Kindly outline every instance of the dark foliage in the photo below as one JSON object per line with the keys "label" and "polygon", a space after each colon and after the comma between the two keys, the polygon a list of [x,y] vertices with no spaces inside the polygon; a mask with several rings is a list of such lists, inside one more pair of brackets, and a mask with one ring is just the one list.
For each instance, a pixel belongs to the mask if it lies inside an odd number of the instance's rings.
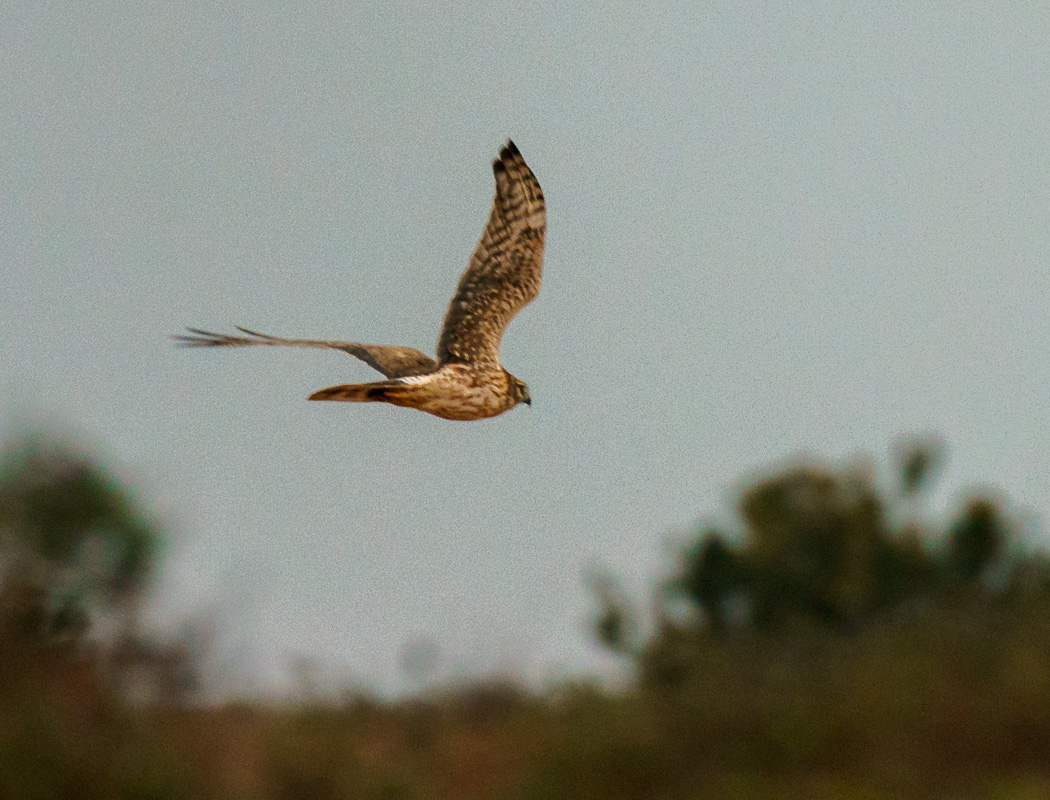
{"label": "dark foliage", "polygon": [[[564,683],[543,694],[501,680],[386,703],[358,693],[337,704],[313,697],[296,707],[249,704],[210,706],[185,702],[194,681],[192,645],[161,647],[139,637],[119,637],[104,648],[88,644],[86,634],[99,607],[141,596],[156,545],[128,493],[93,461],[36,447],[10,450],[0,480],[0,517],[6,567],[0,605],[0,798],[156,799],[428,798],[465,800],[771,798],[938,800],[1033,800],[1050,796],[1050,562],[1033,544],[1021,548],[1006,505],[986,493],[966,501],[943,530],[924,520],[914,501],[931,468],[903,460],[900,490],[881,490],[866,472],[808,465],[789,468],[746,487],[740,495],[740,532],[703,531],[683,551],[675,574],[661,585],[692,613],[661,612],[648,635],[616,581],[604,574],[590,580],[599,600],[598,638],[638,668],[634,684],[614,693],[588,682]],[[129,701],[128,670],[115,682],[112,665],[126,662],[138,670],[153,663],[169,688]],[[101,532],[106,559],[99,565],[82,554]],[[79,575],[79,595],[56,576]]]}

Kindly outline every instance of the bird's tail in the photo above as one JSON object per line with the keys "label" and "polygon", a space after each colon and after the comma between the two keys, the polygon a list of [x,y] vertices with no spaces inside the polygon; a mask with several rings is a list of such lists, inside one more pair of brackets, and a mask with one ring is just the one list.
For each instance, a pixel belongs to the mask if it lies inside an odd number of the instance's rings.
{"label": "bird's tail", "polygon": [[354,402],[394,402],[399,394],[403,392],[405,387],[393,382],[375,382],[371,383],[338,385],[319,390],[310,395],[307,399],[312,400]]}

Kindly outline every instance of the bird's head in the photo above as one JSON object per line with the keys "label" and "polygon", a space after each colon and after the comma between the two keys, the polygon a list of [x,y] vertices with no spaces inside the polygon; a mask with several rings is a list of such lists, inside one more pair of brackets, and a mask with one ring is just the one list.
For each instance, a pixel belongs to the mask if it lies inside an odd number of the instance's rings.
{"label": "bird's head", "polygon": [[510,381],[511,389],[515,398],[516,402],[525,404],[531,406],[531,397],[527,385],[522,381],[513,376],[508,373],[508,377]]}

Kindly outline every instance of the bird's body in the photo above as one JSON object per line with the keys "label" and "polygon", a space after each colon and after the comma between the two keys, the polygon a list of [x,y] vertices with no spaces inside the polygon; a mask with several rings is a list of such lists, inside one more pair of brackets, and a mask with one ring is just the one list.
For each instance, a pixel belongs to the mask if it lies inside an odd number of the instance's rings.
{"label": "bird's body", "polygon": [[239,327],[248,336],[233,336],[189,328],[191,335],[174,337],[186,346],[222,346],[267,345],[330,348],[348,352],[381,372],[388,380],[362,384],[337,385],[314,393],[308,399],[356,402],[382,402],[413,408],[450,420],[474,420],[499,415],[520,402],[531,403],[527,387],[499,364],[499,343],[507,323],[539,292],[546,221],[544,196],[538,182],[512,141],[508,141],[493,164],[496,192],[489,220],[449,305],[433,359],[413,348],[318,340],[281,339]]}
{"label": "bird's body", "polygon": [[309,400],[337,400],[362,402],[377,401],[413,408],[450,420],[475,420],[499,415],[521,401],[513,387],[516,379],[501,367],[480,369],[473,365],[459,364],[446,364],[435,371],[424,375],[404,377],[375,383],[337,386],[315,392]]}

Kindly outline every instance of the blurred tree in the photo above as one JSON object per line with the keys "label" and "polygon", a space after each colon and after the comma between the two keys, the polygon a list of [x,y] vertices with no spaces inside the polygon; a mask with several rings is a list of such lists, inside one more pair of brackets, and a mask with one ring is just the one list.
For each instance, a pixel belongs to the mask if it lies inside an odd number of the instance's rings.
{"label": "blurred tree", "polygon": [[140,629],[139,621],[159,542],[159,530],[141,509],[128,489],[109,471],[81,449],[37,433],[0,447],[0,641],[13,635],[24,642],[78,642],[88,634],[103,645],[93,662],[130,699],[171,703],[185,699],[200,690],[199,663],[204,654],[201,640],[192,629],[167,643],[147,637]]}
{"label": "blurred tree", "polygon": [[0,588],[7,599],[8,620],[36,633],[80,635],[99,612],[114,612],[125,634],[132,625],[154,560],[158,541],[156,529],[137,506],[128,490],[90,457],[68,445],[35,434],[12,443],[0,449]]}
{"label": "blurred tree", "polygon": [[[1010,529],[1000,503],[984,496],[970,501],[949,527],[946,538],[922,520],[914,503],[944,459],[943,445],[932,436],[912,442],[900,450],[900,491],[882,491],[873,479],[874,469],[853,466],[842,471],[815,465],[792,466],[743,489],[738,506],[742,525],[738,545],[717,530],[706,529],[683,551],[676,571],[663,588],[699,613],[658,624],[654,638],[632,652],[640,652],[643,672],[663,680],[680,675],[703,639],[696,634],[719,638],[739,627],[775,631],[796,620],[834,631],[853,631],[883,612],[899,608],[909,615],[921,614],[932,605],[954,602],[953,584],[965,583],[982,592],[1026,591],[1027,595],[1050,589],[1044,557],[1033,553],[1006,561]],[[606,589],[599,637],[608,647],[623,652],[622,598]],[[983,581],[994,572],[1002,581]]]}
{"label": "blurred tree", "polygon": [[740,505],[746,536],[743,558],[748,565],[750,596],[755,623],[768,628],[790,615],[804,615],[829,625],[851,624],[875,605],[878,595],[876,562],[881,544],[888,538],[881,502],[867,474],[857,472],[838,476],[825,469],[796,468],[761,482],[744,492]]}
{"label": "blurred tree", "polygon": [[934,436],[927,436],[907,441],[900,449],[898,457],[900,474],[901,490],[905,496],[914,496],[928,485],[934,474],[943,465],[945,458],[945,449],[942,439]]}
{"label": "blurred tree", "polygon": [[948,569],[953,578],[967,582],[972,582],[982,577],[1004,553],[1007,536],[1007,527],[996,502],[986,498],[979,498],[970,501],[956,521],[950,526],[948,542]]}
{"label": "blurred tree", "polygon": [[744,566],[728,544],[723,534],[712,528],[702,533],[696,543],[685,552],[680,576],[672,583],[672,587],[703,611],[708,625],[713,633],[720,635],[726,630],[729,605],[735,594],[741,590],[745,579]]}
{"label": "blurred tree", "polygon": [[598,612],[593,623],[593,629],[599,642],[612,652],[621,655],[634,655],[639,645],[639,634],[636,617],[625,594],[616,579],[603,571],[594,571],[587,577],[599,605]]}
{"label": "blurred tree", "polygon": [[912,523],[908,523],[880,542],[874,567],[877,592],[875,607],[879,609],[888,609],[913,600],[928,596],[936,590],[938,585],[939,566],[934,556],[928,548],[924,530]]}

